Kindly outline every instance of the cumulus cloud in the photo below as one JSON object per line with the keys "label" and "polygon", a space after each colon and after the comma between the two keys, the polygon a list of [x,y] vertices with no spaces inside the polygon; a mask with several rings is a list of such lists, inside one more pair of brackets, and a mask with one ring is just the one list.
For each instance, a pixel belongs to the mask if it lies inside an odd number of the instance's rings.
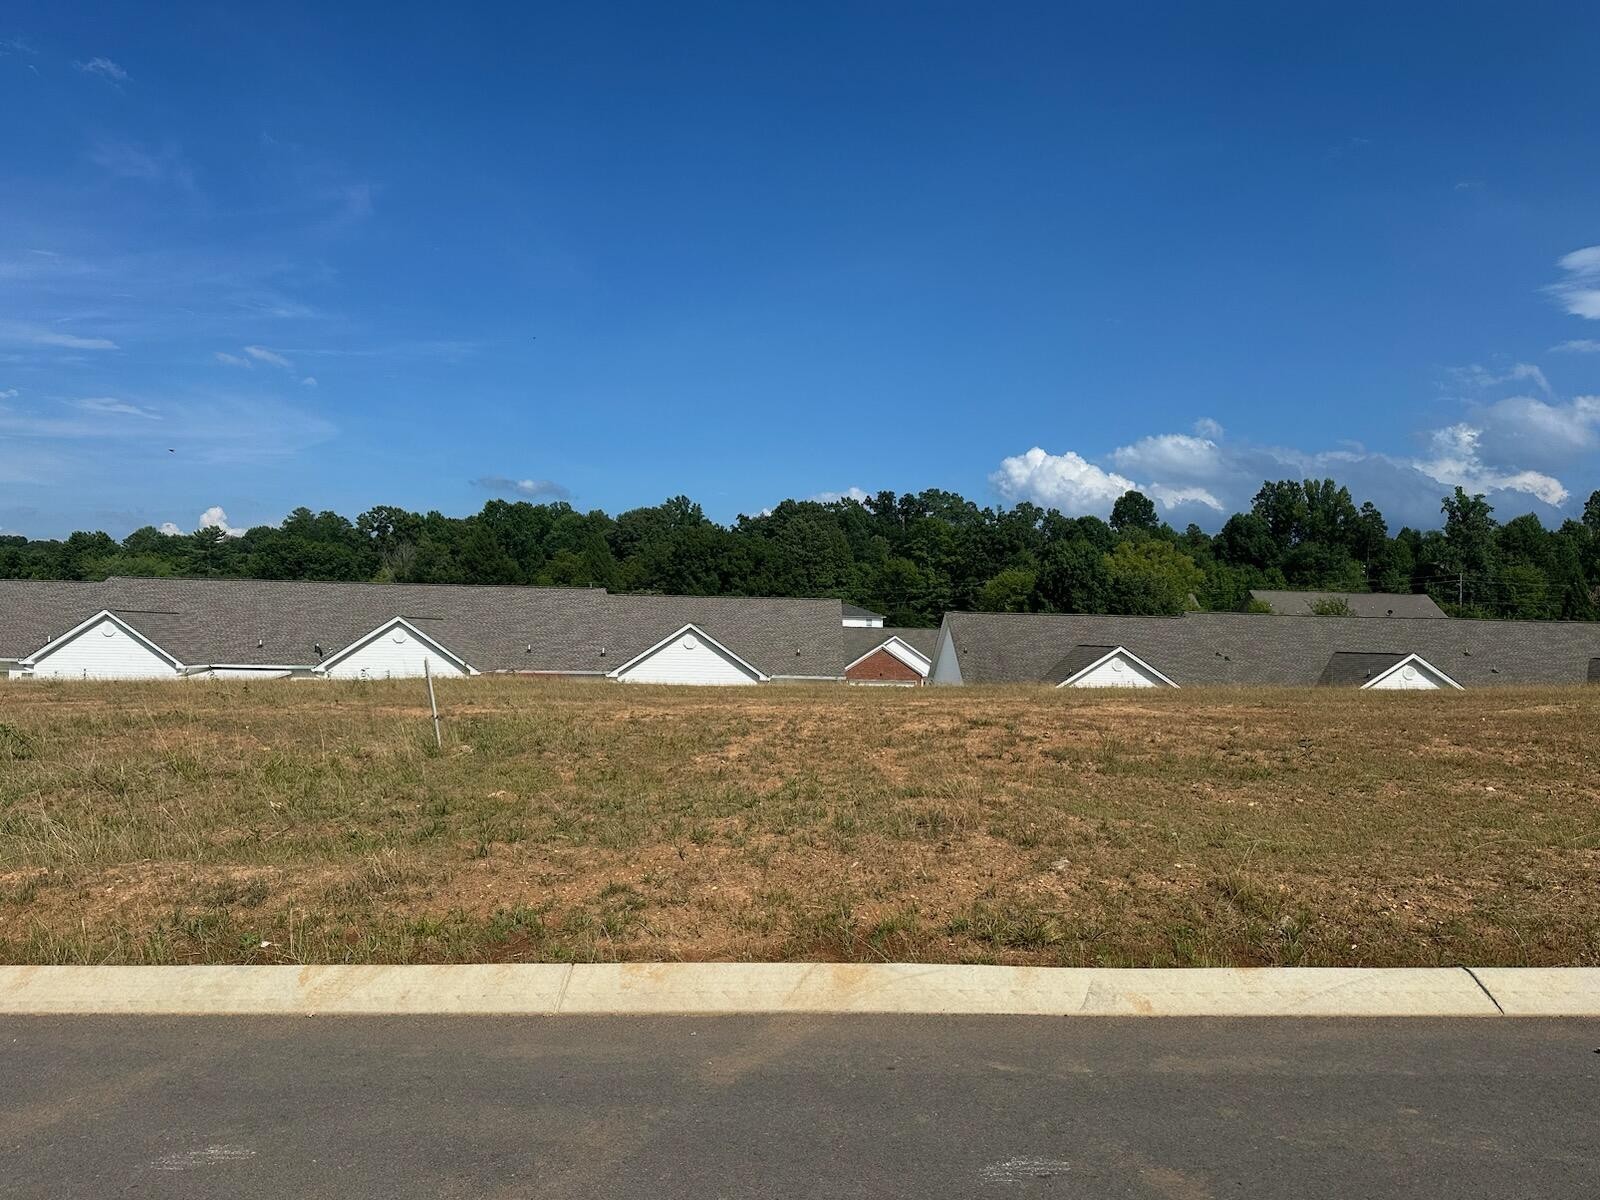
{"label": "cumulus cloud", "polygon": [[1600,319],[1600,244],[1579,249],[1562,256],[1557,264],[1565,273],[1565,277],[1546,289],[1569,314],[1589,319]]}
{"label": "cumulus cloud", "polygon": [[1213,474],[1219,468],[1221,453],[1218,443],[1211,438],[1181,434],[1162,434],[1143,438],[1133,444],[1117,448],[1109,455],[1113,464],[1124,471],[1155,476],[1166,475],[1185,478],[1204,477]]}
{"label": "cumulus cloud", "polygon": [[1541,468],[1561,468],[1600,448],[1600,396],[1580,396],[1566,402],[1515,395],[1487,405],[1472,406],[1467,417],[1489,447],[1496,461]]}
{"label": "cumulus cloud", "polygon": [[1483,463],[1481,446],[1482,430],[1463,423],[1435,431],[1430,446],[1432,457],[1420,460],[1415,464],[1423,473],[1447,486],[1459,486],[1470,492],[1508,491],[1526,493],[1547,504],[1558,507],[1566,502],[1569,493],[1560,481],[1546,474],[1531,470],[1509,471],[1498,470]]}
{"label": "cumulus cloud", "polygon": [[118,64],[102,56],[97,56],[85,62],[80,61],[75,63],[76,68],[84,73],[97,76],[115,84],[120,84],[127,81],[129,77],[128,72]]}
{"label": "cumulus cloud", "polygon": [[842,500],[852,500],[858,503],[863,503],[870,498],[870,493],[858,487],[852,486],[841,492],[837,491],[822,491],[806,498],[811,501],[825,504],[838,502]]}
{"label": "cumulus cloud", "polygon": [[92,397],[71,402],[73,406],[83,411],[96,414],[115,416],[130,416],[148,420],[162,420],[161,416],[154,411],[126,401],[110,397]]}
{"label": "cumulus cloud", "polygon": [[1054,455],[1035,445],[1023,454],[1005,458],[990,476],[990,482],[1001,496],[1012,503],[1027,499],[1072,514],[1107,512],[1119,495],[1138,488],[1133,480],[1097,466],[1072,451]]}
{"label": "cumulus cloud", "polygon": [[317,388],[318,384],[318,380],[313,376],[307,376],[299,380],[301,387]]}
{"label": "cumulus cloud", "polygon": [[1196,486],[1184,487],[1173,487],[1153,482],[1145,490],[1150,497],[1167,510],[1174,510],[1187,505],[1199,505],[1220,514],[1226,512],[1223,503],[1206,488]]}
{"label": "cumulus cloud", "polygon": [[1551,347],[1552,352],[1569,353],[1600,353],[1600,340],[1590,339],[1572,339]]}
{"label": "cumulus cloud", "polygon": [[17,388],[10,388],[8,389],[0,389],[0,400],[15,398],[20,394]]}
{"label": "cumulus cloud", "polygon": [[[208,529],[218,529],[227,537],[236,538],[244,536],[246,529],[232,526],[223,507],[218,504],[208,508],[199,516],[195,528],[196,532]],[[166,521],[157,528],[159,532],[168,536],[184,536],[185,532],[176,522]]]}
{"label": "cumulus cloud", "polygon": [[1534,503],[1560,509],[1572,495],[1556,472],[1592,458],[1600,448],[1600,397],[1584,396],[1567,401],[1515,395],[1492,403],[1471,403],[1463,420],[1426,433],[1421,453],[1409,455],[1384,454],[1353,445],[1317,451],[1221,440],[1222,429],[1215,422],[1197,426],[1197,434],[1166,433],[1147,436],[1112,450],[1100,465],[1073,449],[1053,454],[1039,447],[1003,460],[990,479],[997,493],[1008,502],[1027,500],[1074,515],[1105,515],[1122,492],[1137,489],[1152,499],[1174,525],[1188,519],[1203,522],[1246,508],[1263,479],[1332,477],[1350,488],[1357,501],[1372,500],[1392,522],[1423,526],[1437,524],[1441,494],[1456,486],[1495,497],[1509,511],[1527,511]]}
{"label": "cumulus cloud", "polygon": [[220,506],[212,506],[204,511],[199,518],[197,529],[202,530],[214,528],[221,530],[227,537],[242,537],[247,530],[232,526],[224,509]]}
{"label": "cumulus cloud", "polygon": [[570,495],[569,489],[556,481],[541,479],[515,479],[506,476],[486,475],[470,481],[475,486],[489,491],[534,499],[567,499]]}

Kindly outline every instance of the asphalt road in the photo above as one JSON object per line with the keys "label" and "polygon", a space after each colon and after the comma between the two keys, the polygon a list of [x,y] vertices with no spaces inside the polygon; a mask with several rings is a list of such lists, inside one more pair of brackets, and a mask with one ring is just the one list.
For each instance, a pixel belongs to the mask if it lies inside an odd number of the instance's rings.
{"label": "asphalt road", "polygon": [[1600,1193],[1600,1021],[1466,1020],[1235,1020],[882,1017],[564,1018],[16,1018],[0,1020],[0,1193],[7,1197],[227,1197],[231,1198],[578,1197],[996,1198],[1408,1197],[1578,1198]]}

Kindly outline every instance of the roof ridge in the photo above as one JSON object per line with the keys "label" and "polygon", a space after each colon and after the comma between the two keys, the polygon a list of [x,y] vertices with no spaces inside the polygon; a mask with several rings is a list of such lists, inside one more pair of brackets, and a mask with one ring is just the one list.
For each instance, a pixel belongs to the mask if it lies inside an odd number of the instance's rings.
{"label": "roof ridge", "polygon": [[411,587],[516,591],[521,592],[572,592],[614,594],[604,587],[589,586],[488,583],[389,582],[362,580],[277,579],[237,576],[109,576],[103,581],[38,581],[18,580],[9,582],[32,582],[165,583],[235,584],[314,585],[345,587],[368,587],[380,589]]}

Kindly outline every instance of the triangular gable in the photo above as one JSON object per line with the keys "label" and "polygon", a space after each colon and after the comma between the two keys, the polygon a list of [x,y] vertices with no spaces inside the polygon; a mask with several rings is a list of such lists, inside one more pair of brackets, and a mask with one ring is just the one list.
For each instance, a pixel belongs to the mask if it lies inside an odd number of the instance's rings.
{"label": "triangular gable", "polygon": [[908,667],[924,675],[928,673],[932,665],[931,658],[919,651],[897,636],[890,636],[846,665],[846,672],[881,650],[887,652]]}
{"label": "triangular gable", "polygon": [[178,659],[110,610],[102,610],[56,638],[25,659],[19,660],[21,665],[31,667],[73,641],[83,633],[104,621],[108,620],[141,645],[181,671],[183,665]]}
{"label": "triangular gable", "polygon": [[1360,685],[1361,691],[1381,686],[1382,682],[1398,674],[1403,676],[1408,672],[1422,672],[1432,676],[1448,689],[1465,690],[1447,674],[1430,663],[1417,654],[1412,653],[1406,655],[1386,669],[1374,674],[1372,678]]}
{"label": "triangular gable", "polygon": [[610,678],[621,679],[632,669],[656,655],[675,641],[686,636],[694,636],[750,674],[759,682],[768,682],[770,677],[726,646],[709,635],[692,622],[685,625],[618,667],[607,673]]}
{"label": "triangular gable", "polygon": [[396,628],[402,628],[424,645],[455,664],[467,675],[480,674],[466,660],[417,628],[403,617],[397,617],[382,624],[360,638],[325,658],[313,668],[319,673],[325,673],[337,664]]}
{"label": "triangular gable", "polygon": [[1117,659],[1130,663],[1160,682],[1164,686],[1175,688],[1179,686],[1170,678],[1121,645],[1109,650],[1092,661],[1075,669],[1056,686],[1061,687],[1073,686],[1077,681],[1090,674],[1100,667]]}

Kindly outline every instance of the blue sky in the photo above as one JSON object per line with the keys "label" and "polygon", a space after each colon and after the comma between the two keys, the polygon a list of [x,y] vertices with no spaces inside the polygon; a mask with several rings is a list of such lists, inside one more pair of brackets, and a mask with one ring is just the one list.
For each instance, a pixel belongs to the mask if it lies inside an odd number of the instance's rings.
{"label": "blue sky", "polygon": [[377,503],[466,514],[494,495],[559,498],[613,512],[687,492],[720,521],[793,497],[942,486],[991,504],[1025,499],[1100,514],[1129,482],[1152,492],[1169,520],[1213,527],[1266,477],[1333,474],[1400,522],[1436,524],[1438,496],[1453,483],[1488,492],[1502,518],[1531,510],[1556,523],[1600,484],[1600,95],[1592,80],[1600,12],[1594,5],[636,5],[108,5],[12,2],[0,14],[0,528],[40,536],[168,523],[186,531],[215,508],[235,527],[275,522],[297,504],[354,514]]}

